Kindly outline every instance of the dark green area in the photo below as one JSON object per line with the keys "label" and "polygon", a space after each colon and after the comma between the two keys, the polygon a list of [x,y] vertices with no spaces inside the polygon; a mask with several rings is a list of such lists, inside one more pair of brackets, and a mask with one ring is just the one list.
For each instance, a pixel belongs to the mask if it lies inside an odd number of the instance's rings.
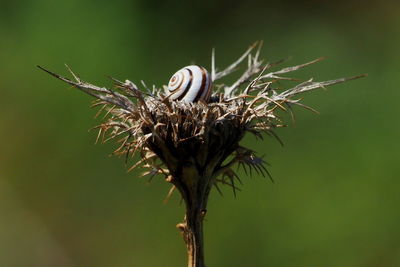
{"label": "dark green area", "polygon": [[270,170],[277,183],[255,176],[249,179],[240,171],[244,184],[236,200],[227,188],[222,198],[216,191],[211,196],[205,229],[207,266],[342,266],[400,266],[400,222],[399,111],[400,23],[398,12],[400,4],[388,1],[373,2],[337,1],[327,4],[315,0],[254,3],[241,1],[200,1],[196,4],[167,1],[61,1],[38,0],[1,2],[0,14],[0,266],[185,266],[186,258],[184,245],[174,225],[181,221],[184,213],[177,194],[165,206],[162,202],[170,186],[159,178],[150,183],[137,177],[139,172],[127,173],[123,160],[108,156],[115,144],[93,145],[96,133],[86,131],[101,121],[92,119],[96,111],[89,108],[91,98],[38,70],[34,65],[39,64],[59,73],[66,73],[63,63],[67,63],[85,80],[101,85],[111,86],[105,75],[162,86],[177,69],[194,62],[209,67],[212,47],[216,47],[217,65],[222,68],[232,61],[254,41],[265,40],[263,55],[269,62],[292,56],[291,64],[299,64],[325,55],[327,60],[294,74],[297,78],[322,80],[367,73],[368,77],[305,95],[304,102],[320,111],[319,115],[297,108],[297,122],[277,131],[286,146],[282,147],[274,140],[266,137],[262,143],[247,135],[244,142],[254,147],[271,165]]}

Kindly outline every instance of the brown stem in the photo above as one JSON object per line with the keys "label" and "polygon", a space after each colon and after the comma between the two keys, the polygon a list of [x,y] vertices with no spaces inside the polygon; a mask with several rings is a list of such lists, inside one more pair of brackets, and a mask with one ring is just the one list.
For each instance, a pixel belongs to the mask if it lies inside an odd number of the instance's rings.
{"label": "brown stem", "polygon": [[203,222],[202,215],[196,212],[191,214],[186,214],[185,219],[183,224],[181,224],[181,229],[185,243],[186,243],[188,259],[188,267],[205,267],[204,258],[203,233]]}
{"label": "brown stem", "polygon": [[[185,217],[184,222],[177,225],[177,227],[181,232],[183,236],[184,241],[186,245],[188,258],[188,267],[205,267],[204,256],[203,230],[203,221],[206,211],[203,207],[203,201],[198,202],[186,202],[186,209],[187,208]],[[194,204],[198,203],[198,205]]]}
{"label": "brown stem", "polygon": [[[186,205],[186,212],[183,223],[178,224],[177,227],[181,232],[187,249],[188,261],[188,267],[205,267],[204,256],[203,229],[203,222],[206,210],[207,201],[210,189],[209,184],[210,179],[206,177],[197,177],[196,182],[194,183],[179,183],[178,189],[181,193]],[[184,181],[189,181],[186,179],[180,179],[181,182]]]}

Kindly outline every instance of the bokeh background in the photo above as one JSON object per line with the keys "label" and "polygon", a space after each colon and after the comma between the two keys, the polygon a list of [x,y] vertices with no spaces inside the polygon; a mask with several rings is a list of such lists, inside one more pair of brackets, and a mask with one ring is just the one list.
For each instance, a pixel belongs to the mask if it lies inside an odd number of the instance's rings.
{"label": "bokeh background", "polygon": [[270,61],[292,56],[291,64],[299,64],[324,55],[328,60],[295,73],[295,77],[303,79],[310,77],[321,80],[368,73],[368,77],[305,95],[305,103],[319,110],[319,115],[297,108],[297,122],[277,131],[286,145],[282,147],[270,137],[262,143],[247,135],[244,142],[253,146],[271,165],[270,169],[276,184],[260,177],[242,178],[245,182],[236,198],[225,188],[223,198],[215,192],[211,195],[205,229],[207,266],[400,266],[400,214],[399,119],[400,6],[398,1],[323,1],[313,0],[291,1],[185,1],[79,1],[23,0],[19,1],[1,1],[0,20],[0,266],[186,266],[185,248],[180,235],[174,226],[182,219],[183,209],[178,196],[174,195],[167,204],[162,204],[170,186],[161,179],[148,180],[137,178],[138,172],[127,173],[123,160],[109,156],[114,144],[94,145],[96,133],[87,130],[100,122],[92,119],[97,111],[89,108],[91,98],[38,70],[34,65],[39,64],[59,73],[66,73],[63,63],[67,63],[86,80],[100,85],[111,86],[105,75],[162,86],[178,68],[193,62],[209,67],[211,48],[216,47],[218,67],[225,67],[256,40],[264,40],[263,57]]}

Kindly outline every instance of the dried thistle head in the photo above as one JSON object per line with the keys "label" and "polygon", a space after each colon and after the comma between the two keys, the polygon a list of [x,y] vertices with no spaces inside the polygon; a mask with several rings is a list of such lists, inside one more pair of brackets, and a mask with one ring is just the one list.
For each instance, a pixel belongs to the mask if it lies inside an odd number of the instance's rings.
{"label": "dried thistle head", "polygon": [[204,102],[210,97],[207,93],[197,102],[172,100],[171,95],[163,94],[163,90],[155,87],[149,89],[143,84],[145,90],[141,90],[133,83],[129,81],[121,82],[112,78],[116,85],[114,90],[103,87],[99,87],[83,81],[67,67],[75,80],[70,80],[40,67],[44,71],[96,98],[94,106],[101,106],[99,113],[105,112],[104,122],[95,128],[99,130],[97,140],[105,141],[116,140],[119,144],[113,154],[124,155],[127,159],[139,153],[140,159],[130,169],[141,166],[147,170],[142,175],[153,177],[158,174],[163,175],[167,181],[173,184],[170,193],[177,188],[186,204],[185,221],[176,226],[182,233],[187,248],[188,258],[188,266],[204,266],[203,245],[203,224],[209,193],[214,185],[219,192],[219,184],[230,185],[235,193],[235,180],[241,182],[233,167],[240,164],[246,172],[253,170],[264,176],[269,174],[262,159],[252,149],[239,145],[246,132],[254,134],[258,138],[262,139],[264,134],[277,137],[273,130],[284,125],[277,114],[279,110],[292,112],[291,106],[297,105],[307,108],[296,96],[301,93],[357,78],[365,75],[320,82],[315,82],[311,79],[285,90],[278,87],[276,81],[283,80],[293,80],[282,75],[316,63],[319,59],[298,66],[288,67],[275,71],[269,71],[281,62],[265,63],[259,59],[261,44],[254,44],[235,62],[220,72],[216,70],[214,51],[212,55],[211,80],[214,82],[235,71],[242,61],[248,60],[247,68],[233,84],[214,86],[213,94],[210,102]]}
{"label": "dried thistle head", "polygon": [[277,86],[276,81],[283,80],[294,80],[282,75],[319,62],[321,58],[307,63],[274,71],[269,71],[284,61],[266,64],[259,58],[261,43],[255,43],[239,59],[222,71],[216,70],[214,50],[212,54],[211,78],[214,82],[234,72],[246,58],[248,62],[246,69],[233,84],[214,86],[210,102],[189,103],[171,100],[162,89],[154,87],[150,89],[143,84],[145,90],[141,90],[133,83],[127,80],[123,82],[113,79],[116,85],[115,90],[96,86],[83,81],[67,67],[75,80],[68,79],[40,67],[46,72],[96,98],[94,106],[101,106],[100,112],[104,111],[106,115],[103,123],[95,128],[99,130],[97,139],[104,142],[112,139],[120,143],[114,154],[123,155],[127,158],[139,154],[141,159],[129,169],[140,167],[148,169],[142,174],[152,177],[158,174],[164,175],[167,181],[173,184],[173,188],[178,188],[187,204],[200,194],[205,196],[202,201],[206,202],[208,194],[213,185],[219,190],[218,184],[226,184],[232,187],[235,193],[235,180],[241,181],[232,167],[240,164],[246,172],[253,170],[263,175],[269,175],[262,158],[257,157],[254,150],[241,146],[240,142],[247,132],[254,134],[258,138],[262,139],[264,134],[276,137],[275,128],[285,126],[277,114],[278,110],[292,112],[291,106],[296,105],[308,108],[295,97],[301,93],[358,78],[365,75],[320,82],[315,82],[311,79],[284,90]]}

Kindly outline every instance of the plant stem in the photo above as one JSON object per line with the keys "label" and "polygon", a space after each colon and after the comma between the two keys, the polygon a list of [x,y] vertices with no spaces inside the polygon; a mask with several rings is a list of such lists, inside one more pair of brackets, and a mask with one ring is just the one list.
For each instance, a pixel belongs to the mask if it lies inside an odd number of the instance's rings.
{"label": "plant stem", "polygon": [[188,261],[188,267],[205,267],[204,254],[203,231],[203,222],[206,212],[206,207],[210,188],[209,184],[210,178],[203,177],[200,179],[196,179],[197,183],[192,183],[191,186],[187,186],[179,187],[186,204],[186,212],[183,223],[178,224],[177,227],[181,232],[187,249]]}
{"label": "plant stem", "polygon": [[184,240],[186,244],[187,249],[188,261],[188,267],[205,267],[204,259],[204,255],[203,232],[203,222],[202,215],[198,213],[192,213],[191,215],[187,214],[185,218],[183,233]]}

